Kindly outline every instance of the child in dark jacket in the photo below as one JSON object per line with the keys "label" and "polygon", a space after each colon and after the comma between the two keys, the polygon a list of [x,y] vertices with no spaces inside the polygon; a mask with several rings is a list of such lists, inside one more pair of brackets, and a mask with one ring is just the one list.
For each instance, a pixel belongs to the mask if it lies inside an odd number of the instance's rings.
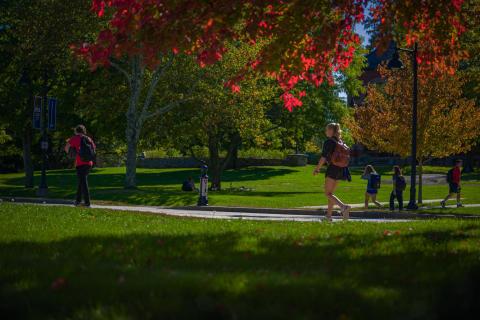
{"label": "child in dark jacket", "polygon": [[394,202],[396,197],[399,207],[399,210],[403,210],[403,191],[405,190],[406,184],[405,178],[403,177],[401,169],[399,166],[394,166],[394,174],[392,178],[393,185],[393,189],[390,196],[390,210],[394,211],[395,207]]}

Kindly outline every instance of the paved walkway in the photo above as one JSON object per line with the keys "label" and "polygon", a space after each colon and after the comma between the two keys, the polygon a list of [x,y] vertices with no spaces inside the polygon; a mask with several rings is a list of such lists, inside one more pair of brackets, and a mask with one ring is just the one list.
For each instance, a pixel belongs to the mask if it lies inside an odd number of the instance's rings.
{"label": "paved walkway", "polygon": [[[316,222],[325,220],[325,210],[321,209],[310,209],[312,208],[300,209],[261,208],[231,207],[195,207],[195,206],[179,208],[148,206],[116,205],[107,205],[95,204],[92,208],[122,211],[140,212],[181,217],[217,219],[256,220],[281,221],[293,221]],[[350,221],[373,222],[401,222],[410,221],[418,219],[455,218],[471,218],[478,219],[480,217],[473,215],[433,214],[406,212],[397,212],[365,210],[361,211],[352,211],[350,217]],[[3,201],[18,203],[29,203],[38,205],[55,206],[72,206],[71,201],[60,199],[16,198],[15,199],[3,198]],[[333,218],[334,222],[342,221],[342,218],[336,213]],[[480,207],[480,204],[472,204],[465,207]]]}
{"label": "paved walkway", "polygon": [[[163,215],[179,217],[217,219],[245,220],[268,221],[289,221],[312,222],[319,222],[325,220],[325,215],[321,214],[305,214],[295,213],[287,214],[259,212],[223,211],[207,210],[183,209],[176,209],[148,206],[109,205],[92,205],[91,209],[104,209],[120,211],[128,211]],[[350,221],[379,223],[392,222],[404,222],[411,221],[411,219],[395,219],[351,217]],[[22,201],[20,200],[8,203],[22,204],[26,203],[43,206],[55,206],[72,207],[72,204],[58,203],[48,203],[45,201]],[[333,222],[339,222],[344,220],[339,216],[333,216]],[[262,209],[261,211],[266,211]]]}
{"label": "paved walkway", "polygon": [[[121,211],[127,211],[148,213],[180,217],[197,218],[220,219],[247,220],[254,220],[259,221],[263,220],[272,221],[290,221],[313,222],[318,222],[326,220],[324,215],[300,214],[284,214],[274,213],[270,214],[266,213],[245,212],[211,211],[184,209],[171,209],[148,206],[128,206],[106,205],[92,205],[92,209],[105,209]],[[406,222],[412,220],[406,219],[392,219],[360,218],[352,217],[349,221],[382,223],[389,222]],[[343,221],[340,216],[333,216],[333,222],[338,222]],[[63,204],[40,204],[38,205],[59,206],[68,206]]]}
{"label": "paved walkway", "polygon": [[[430,199],[428,200],[423,200],[424,205],[425,204],[437,204],[437,206],[432,206],[426,207],[423,209],[430,209],[441,208],[440,203],[443,199]],[[319,206],[306,206],[300,208],[313,209],[327,209],[327,205],[321,205]],[[451,200],[447,202],[450,204],[445,207],[449,208],[456,208],[455,200]],[[364,203],[359,203],[355,204],[348,204],[354,208],[362,208],[364,207]],[[463,206],[468,207],[480,207],[480,204],[466,204]],[[380,202],[387,210],[390,202]],[[371,204],[371,200],[370,203],[370,208],[374,208]],[[408,202],[408,198],[407,201],[405,202]]]}

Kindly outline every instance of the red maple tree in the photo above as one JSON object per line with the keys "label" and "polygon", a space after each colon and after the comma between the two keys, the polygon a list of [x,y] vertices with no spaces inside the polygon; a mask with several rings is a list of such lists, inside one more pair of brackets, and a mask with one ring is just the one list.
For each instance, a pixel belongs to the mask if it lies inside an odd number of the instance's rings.
{"label": "red maple tree", "polygon": [[368,16],[369,24],[375,26],[378,33],[378,44],[381,48],[392,39],[409,46],[415,42],[421,43],[417,61],[433,75],[440,70],[454,72],[458,63],[464,56],[458,43],[458,37],[467,30],[464,23],[467,12],[463,9],[465,0],[340,0],[333,2],[329,0],[237,0],[207,1],[185,0],[93,0],[92,9],[101,17],[105,16],[108,20],[107,26],[99,34],[95,43],[85,43],[78,50],[94,68],[100,65],[108,65],[111,57],[131,56],[141,54],[148,66],[155,67],[161,56],[172,52],[196,55],[200,65],[212,64],[221,59],[226,50],[224,44],[228,40],[244,41],[250,43],[265,42],[263,48],[253,60],[246,64],[242,71],[224,84],[234,91],[238,91],[241,80],[251,72],[261,72],[276,78],[283,91],[281,98],[286,108],[291,109],[302,105],[301,98],[303,94],[295,87],[298,82],[305,81],[317,86],[325,81],[333,83],[333,73],[349,66],[360,38],[354,31],[354,25],[365,21],[365,10],[371,10]]}

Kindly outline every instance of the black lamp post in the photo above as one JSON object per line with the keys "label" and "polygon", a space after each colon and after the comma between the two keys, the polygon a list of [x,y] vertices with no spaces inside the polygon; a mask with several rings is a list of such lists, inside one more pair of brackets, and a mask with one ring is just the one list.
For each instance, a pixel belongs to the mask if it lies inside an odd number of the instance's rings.
{"label": "black lamp post", "polygon": [[42,134],[41,144],[42,156],[42,162],[40,182],[38,190],[37,195],[41,197],[46,197],[48,194],[48,189],[46,172],[48,165],[48,157],[47,153],[48,149],[48,144],[47,121],[47,100],[46,96],[42,98],[43,102],[42,115],[41,113],[42,121],[41,119],[42,128],[41,126]]}
{"label": "black lamp post", "polygon": [[396,48],[392,58],[388,63],[387,66],[390,69],[402,68],[404,64],[400,61],[399,52],[400,51],[408,52],[411,56],[412,60],[413,72],[413,90],[412,113],[412,130],[411,153],[411,176],[410,199],[407,209],[414,210],[418,208],[416,200],[416,169],[417,147],[417,133],[418,113],[417,109],[418,81],[418,68],[417,57],[418,47],[416,42],[413,49],[400,48]]}

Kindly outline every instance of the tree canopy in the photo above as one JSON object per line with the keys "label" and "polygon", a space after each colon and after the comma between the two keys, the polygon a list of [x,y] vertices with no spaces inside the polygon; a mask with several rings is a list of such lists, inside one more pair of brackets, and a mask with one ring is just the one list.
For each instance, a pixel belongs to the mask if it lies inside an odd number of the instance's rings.
{"label": "tree canopy", "polygon": [[[109,65],[111,57],[132,56],[140,53],[146,58],[145,63],[153,68],[165,54],[172,52],[196,55],[201,66],[217,62],[227,50],[226,42],[233,39],[252,44],[261,41],[267,41],[267,45],[236,74],[224,83],[234,91],[240,90],[241,80],[253,72],[262,72],[276,79],[282,89],[281,99],[288,110],[300,106],[303,93],[297,89],[297,83],[305,81],[318,86],[324,82],[333,83],[333,72],[347,68],[351,62],[360,39],[354,31],[354,24],[367,21],[369,26],[377,31],[379,47],[383,47],[392,39],[409,45],[415,42],[422,43],[418,58],[421,65],[432,75],[438,72],[453,72],[464,53],[457,40],[466,30],[465,20],[469,12],[464,9],[464,0],[429,0],[421,1],[407,0],[403,1],[389,0],[344,0],[332,2],[328,0],[304,0],[300,1],[270,0],[235,0],[213,1],[177,0],[160,1],[144,0],[93,0],[91,8],[108,22],[94,43],[84,43],[78,47],[78,52],[86,57],[94,68],[100,65]],[[370,10],[368,18],[364,10]]]}
{"label": "tree canopy", "polygon": [[[422,160],[432,157],[444,157],[469,151],[480,133],[480,109],[475,105],[475,101],[462,97],[462,88],[464,81],[460,76],[445,74],[433,79],[419,77],[418,110],[418,133],[417,150],[418,160]],[[379,85],[369,85],[364,106],[360,106],[355,109],[354,120],[350,124],[351,131],[356,139],[371,149],[395,154],[405,157],[410,155],[412,100],[411,80],[412,76],[411,67],[407,67],[401,70],[388,70],[383,67],[381,71],[387,83]]]}

